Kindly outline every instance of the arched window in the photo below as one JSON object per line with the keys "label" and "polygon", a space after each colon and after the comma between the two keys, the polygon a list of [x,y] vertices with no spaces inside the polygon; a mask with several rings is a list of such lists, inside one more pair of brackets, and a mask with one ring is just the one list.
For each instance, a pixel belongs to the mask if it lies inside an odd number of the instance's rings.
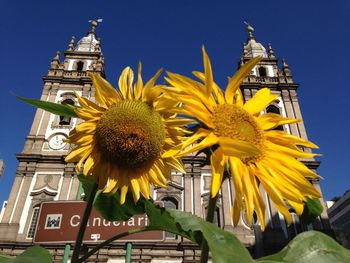
{"label": "arched window", "polygon": [[[59,125],[70,125],[71,121],[71,117],[65,116],[59,116]],[[68,105],[73,105],[75,104],[73,100],[71,99],[66,99],[62,101],[61,104],[65,105],[70,104]]]}
{"label": "arched window", "polygon": [[267,76],[267,72],[265,67],[260,67],[258,68],[259,76],[262,77],[266,77]]}
{"label": "arched window", "polygon": [[[274,105],[269,105],[266,109],[266,113],[270,113],[281,114],[280,109],[280,108]],[[273,129],[275,130],[279,130],[283,131],[284,130],[282,125],[280,125],[275,128]]]}
{"label": "arched window", "polygon": [[[178,209],[178,201],[174,198],[170,197],[166,197],[161,200],[164,202],[164,206],[165,208]],[[166,239],[176,239],[177,235],[169,232],[165,232],[165,235]]]}
{"label": "arched window", "polygon": [[84,62],[82,61],[78,61],[76,64],[76,70],[79,71],[83,71],[84,66]]}
{"label": "arched window", "polygon": [[33,238],[36,230],[37,220],[38,222],[39,211],[39,207],[35,207],[33,210],[31,221],[28,231],[27,238]]}

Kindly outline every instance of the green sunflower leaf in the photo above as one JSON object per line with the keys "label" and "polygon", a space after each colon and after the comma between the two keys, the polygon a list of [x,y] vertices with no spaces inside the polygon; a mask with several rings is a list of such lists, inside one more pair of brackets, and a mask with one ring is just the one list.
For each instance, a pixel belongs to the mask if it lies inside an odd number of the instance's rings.
{"label": "green sunflower leaf", "polygon": [[131,192],[128,192],[126,198],[125,203],[121,205],[120,202],[120,194],[118,190],[114,195],[101,192],[98,192],[94,202],[94,208],[101,214],[103,218],[109,221],[125,221],[134,215],[139,214],[145,214],[145,199],[141,196],[137,203],[135,203]]}
{"label": "green sunflower leaf", "polygon": [[212,257],[214,263],[225,263],[230,262],[253,263],[254,261],[247,250],[233,234],[225,231],[213,224],[205,221],[202,219],[192,214],[174,209],[170,209],[162,208],[146,200],[145,208],[146,206],[146,212],[149,218],[151,227],[170,232],[184,237],[200,245],[202,242],[202,235],[207,241]]}
{"label": "green sunflower leaf", "polygon": [[49,102],[39,100],[35,99],[30,99],[17,96],[16,97],[24,102],[25,102],[38,108],[40,108],[54,114],[62,116],[73,117],[78,117],[73,108],[72,107],[74,106],[69,106],[67,105]]}
{"label": "green sunflower leaf", "polygon": [[328,236],[320,232],[314,231],[309,231],[300,234],[295,237],[288,245],[279,252],[273,255],[267,256],[256,260],[257,263],[325,263],[346,263],[350,262],[350,250],[345,249],[334,240]]}
{"label": "green sunflower leaf", "polygon": [[315,198],[308,198],[307,202],[305,203],[303,212],[301,216],[301,220],[302,220],[304,224],[309,224],[313,222],[323,211],[323,207],[319,199]]}
{"label": "green sunflower leaf", "polygon": [[18,256],[14,258],[8,258],[4,256],[0,255],[0,263],[38,263],[36,262],[45,263],[51,263],[53,260],[52,256],[47,249],[44,248],[39,246],[32,246],[24,251],[23,253]]}
{"label": "green sunflower leaf", "polygon": [[2,263],[8,261],[9,257],[6,256],[2,254],[0,254],[0,263]]}

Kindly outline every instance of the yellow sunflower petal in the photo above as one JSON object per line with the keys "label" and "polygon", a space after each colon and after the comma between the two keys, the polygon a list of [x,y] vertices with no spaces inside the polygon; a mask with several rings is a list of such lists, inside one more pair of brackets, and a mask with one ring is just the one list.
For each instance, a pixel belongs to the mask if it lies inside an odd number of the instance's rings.
{"label": "yellow sunflower petal", "polygon": [[261,57],[255,57],[246,63],[236,72],[232,78],[230,78],[229,82],[226,88],[225,94],[226,102],[230,104],[234,104],[235,103],[234,99],[236,92],[239,88],[245,77],[249,74],[256,64],[257,64],[261,61]]}
{"label": "yellow sunflower petal", "polygon": [[206,136],[210,134],[210,131],[200,128],[195,134],[190,137],[185,141],[183,143],[176,146],[167,151],[162,154],[162,158],[167,158],[171,157],[175,155],[180,151],[185,148],[194,143],[201,138]]}
{"label": "yellow sunflower petal", "polygon": [[240,159],[235,157],[230,157],[229,159],[230,171],[234,186],[235,190],[235,198],[232,211],[232,216],[234,224],[237,225],[239,221],[240,217],[240,212],[242,209],[242,200],[243,194],[242,177],[245,176],[243,173],[242,163]]}
{"label": "yellow sunflower petal", "polygon": [[263,130],[267,130],[272,129],[278,126],[286,124],[290,124],[300,122],[300,120],[299,119],[289,118],[282,117],[281,115],[273,113],[266,113],[268,114],[264,114],[258,117],[257,120]]}
{"label": "yellow sunflower petal", "polygon": [[288,201],[290,205],[294,208],[297,214],[297,215],[301,216],[303,212],[304,208],[304,203],[295,202],[288,200],[290,201]]}
{"label": "yellow sunflower petal", "polygon": [[[214,82],[212,82],[212,87],[215,97],[217,100],[218,104],[225,104],[226,102],[222,91],[218,85]],[[197,71],[193,71],[192,74],[196,76],[198,78],[203,82],[205,82],[205,75],[201,72]]]}
{"label": "yellow sunflower petal", "polygon": [[249,169],[249,167],[244,166],[246,170],[247,171],[243,174],[246,174],[246,176],[242,177],[244,199],[246,207],[246,218],[249,225],[251,225],[254,211],[254,189],[252,183],[250,179],[250,175],[248,175],[252,172]]}
{"label": "yellow sunflower petal", "polygon": [[253,156],[258,155],[260,154],[260,150],[251,143],[239,140],[232,139],[227,137],[220,137],[218,141],[219,145],[222,147],[224,154],[228,156],[239,157],[249,157]]}
{"label": "yellow sunflower petal", "polygon": [[83,172],[83,174],[88,175],[89,175],[95,162],[93,158],[90,156],[89,156],[84,165]]}
{"label": "yellow sunflower petal", "polygon": [[91,145],[87,145],[83,147],[77,147],[70,152],[65,158],[65,161],[68,162],[75,162],[79,161],[79,160],[87,150],[91,149]]}
{"label": "yellow sunflower petal", "polygon": [[133,79],[133,72],[130,67],[126,67],[122,72],[119,79],[118,83],[119,89],[125,101],[126,100],[131,100],[132,98],[132,91],[130,87],[131,84]]}
{"label": "yellow sunflower petal", "polygon": [[253,187],[254,191],[253,198],[254,205],[256,213],[260,221],[260,222],[262,230],[263,232],[265,228],[265,211],[266,207],[262,197],[256,180],[255,173],[251,172],[249,174],[251,183]]}
{"label": "yellow sunflower petal", "polygon": [[121,185],[120,190],[120,204],[124,204],[126,199],[126,197],[128,190],[128,186],[126,185]]}
{"label": "yellow sunflower petal", "polygon": [[144,197],[144,198],[149,199],[150,197],[150,189],[148,180],[144,177],[146,176],[140,176],[140,178],[138,180],[140,188],[140,190],[141,192]]}
{"label": "yellow sunflower petal", "polygon": [[110,193],[118,184],[118,180],[116,178],[110,177],[112,178],[109,178],[107,186],[104,190],[103,192],[106,193]]}
{"label": "yellow sunflower petal", "polygon": [[224,172],[227,158],[224,156],[223,151],[219,148],[213,152],[210,157],[211,163],[212,180],[211,183],[211,198],[215,197],[218,193],[221,187]]}
{"label": "yellow sunflower petal", "polygon": [[208,97],[206,91],[206,86],[189,78],[178,74],[167,72],[169,78],[165,78],[168,83],[173,86],[172,88],[168,87],[163,90],[167,91],[174,95],[176,99],[177,96],[180,102],[182,95],[189,95],[193,97],[193,99],[197,99],[205,105],[212,111],[213,107],[217,105],[217,104],[211,93]]}
{"label": "yellow sunflower petal", "polygon": [[182,159],[178,158],[171,157],[169,158],[164,159],[164,162],[168,165],[172,167],[176,170],[184,174],[187,172],[185,171],[181,160]]}
{"label": "yellow sunflower petal", "polygon": [[243,107],[244,103],[244,98],[242,93],[240,89],[237,89],[236,93],[234,97],[235,104],[238,106]]}
{"label": "yellow sunflower petal", "polygon": [[164,69],[159,69],[156,73],[145,85],[142,92],[142,101],[148,103],[148,104],[152,104],[155,98],[160,95],[160,93],[162,89],[156,89],[155,87],[155,83],[156,81],[159,77],[163,70]]}
{"label": "yellow sunflower petal", "polygon": [[108,108],[112,105],[116,103],[120,100],[120,97],[118,93],[113,87],[110,83],[100,76],[101,75],[91,73],[89,72],[88,74],[92,80],[93,84],[95,88],[96,101],[98,102],[100,106],[104,108]]}
{"label": "yellow sunflower petal", "polygon": [[77,97],[78,101],[81,106],[86,108],[90,108],[90,110],[96,110],[94,111],[104,112],[105,110],[105,109],[92,102],[85,98],[78,95],[77,92],[74,92],[75,96]]}
{"label": "yellow sunflower petal", "polygon": [[277,210],[282,213],[285,218],[288,225],[290,225],[292,221],[291,216],[282,197],[279,192],[272,183],[267,180],[266,177],[263,173],[263,171],[259,170],[260,173],[257,173],[258,178],[265,190],[268,194],[272,201],[275,205]]}
{"label": "yellow sunflower petal", "polygon": [[81,133],[90,133],[95,131],[96,129],[96,127],[97,123],[95,122],[86,121],[84,122],[79,124],[75,127],[75,131]]}
{"label": "yellow sunflower petal", "polygon": [[204,46],[202,47],[203,59],[204,68],[205,78],[206,94],[208,97],[211,93],[213,89],[212,87],[213,85],[213,77],[211,65],[210,59],[204,47]]}
{"label": "yellow sunflower petal", "polygon": [[211,133],[205,137],[202,141],[197,144],[193,146],[189,147],[177,155],[177,157],[179,157],[204,149],[216,144],[217,143],[219,139],[214,133]]}
{"label": "yellow sunflower petal", "polygon": [[140,100],[142,92],[143,86],[143,82],[141,74],[142,69],[142,65],[140,61],[138,68],[138,76],[137,81],[134,88],[134,94],[135,100]]}
{"label": "yellow sunflower petal", "polygon": [[278,95],[274,95],[270,94],[270,90],[267,88],[263,88],[258,91],[251,99],[244,104],[243,108],[251,114],[253,115],[258,114],[270,103],[278,98]]}
{"label": "yellow sunflower petal", "polygon": [[283,144],[287,145],[293,143],[291,144],[300,145],[305,147],[314,148],[319,148],[317,145],[305,139],[289,134],[283,131],[271,130],[272,131],[267,131],[265,132],[265,136],[270,140],[274,142],[278,142],[278,144]]}
{"label": "yellow sunflower petal", "polygon": [[276,151],[281,152],[288,155],[292,156],[296,158],[308,158],[313,157],[319,155],[319,154],[310,153],[304,152],[300,150],[296,150],[280,145],[267,141],[266,142],[266,146],[268,146],[272,151]]}
{"label": "yellow sunflower petal", "polygon": [[137,179],[135,178],[131,178],[130,181],[131,188],[133,196],[134,201],[135,203],[139,200],[140,196],[140,187]]}

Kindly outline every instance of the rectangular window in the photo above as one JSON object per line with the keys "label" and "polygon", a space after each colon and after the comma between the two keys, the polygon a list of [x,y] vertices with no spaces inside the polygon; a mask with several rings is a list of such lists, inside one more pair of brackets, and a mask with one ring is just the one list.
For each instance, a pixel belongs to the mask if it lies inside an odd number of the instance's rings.
{"label": "rectangular window", "polygon": [[33,238],[35,233],[37,222],[39,214],[39,207],[35,207],[33,210],[32,218],[31,221],[30,226],[28,232],[27,238]]}

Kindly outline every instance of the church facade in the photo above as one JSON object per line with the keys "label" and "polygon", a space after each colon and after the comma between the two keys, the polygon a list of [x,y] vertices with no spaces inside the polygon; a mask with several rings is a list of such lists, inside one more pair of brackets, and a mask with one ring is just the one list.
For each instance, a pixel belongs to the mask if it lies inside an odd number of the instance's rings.
{"label": "church facade", "polygon": [[[37,109],[30,132],[25,140],[23,151],[16,155],[19,163],[10,195],[1,212],[0,223],[0,252],[11,255],[17,255],[33,243],[42,202],[53,201],[70,201],[82,199],[82,189],[74,169],[74,164],[64,162],[64,158],[72,147],[63,141],[80,120],[56,115]],[[76,42],[74,36],[63,55],[58,52],[52,60],[47,74],[43,78],[44,83],[40,100],[65,104],[78,105],[74,92],[94,101],[95,91],[87,72],[91,71],[105,76],[104,69],[104,57],[101,51],[101,44],[96,35],[96,23],[92,23],[92,28],[88,34]],[[231,180],[227,177],[221,188],[215,215],[215,223],[220,227],[235,234],[250,251],[255,258],[277,251],[287,244],[297,233],[313,229],[331,233],[326,209],[312,224],[304,225],[292,209],[293,224],[288,227],[283,217],[275,208],[265,192],[261,189],[266,205],[266,230],[262,233],[257,217],[250,226],[243,212],[238,226],[234,227],[230,213],[234,190]],[[286,117],[303,119],[297,96],[298,84],[293,81],[292,72],[284,59],[281,68],[270,43],[267,49],[254,38],[252,26],[247,26],[248,39],[243,46],[243,53],[239,61],[240,66],[253,57],[262,56],[262,60],[240,86],[246,100],[250,99],[261,87],[268,87],[280,97],[266,108],[267,112],[279,113]],[[187,174],[174,173],[166,189],[158,188],[153,189],[153,199],[163,201],[165,206],[189,212],[204,218],[209,198],[211,175],[210,166],[206,165],[204,156],[189,155],[183,158]],[[163,242],[132,242],[131,262],[197,262],[200,257],[200,248],[178,236],[167,233]],[[99,251],[91,258],[96,262],[125,262],[125,242],[117,242]],[[61,243],[45,245],[54,256],[54,262],[62,262],[67,244]],[[292,134],[307,139],[307,134],[303,122],[278,127]],[[309,168],[316,170],[320,163],[313,159],[306,159],[302,160]],[[313,184],[321,192],[319,181],[315,180]],[[85,248],[89,248],[89,243]]]}

